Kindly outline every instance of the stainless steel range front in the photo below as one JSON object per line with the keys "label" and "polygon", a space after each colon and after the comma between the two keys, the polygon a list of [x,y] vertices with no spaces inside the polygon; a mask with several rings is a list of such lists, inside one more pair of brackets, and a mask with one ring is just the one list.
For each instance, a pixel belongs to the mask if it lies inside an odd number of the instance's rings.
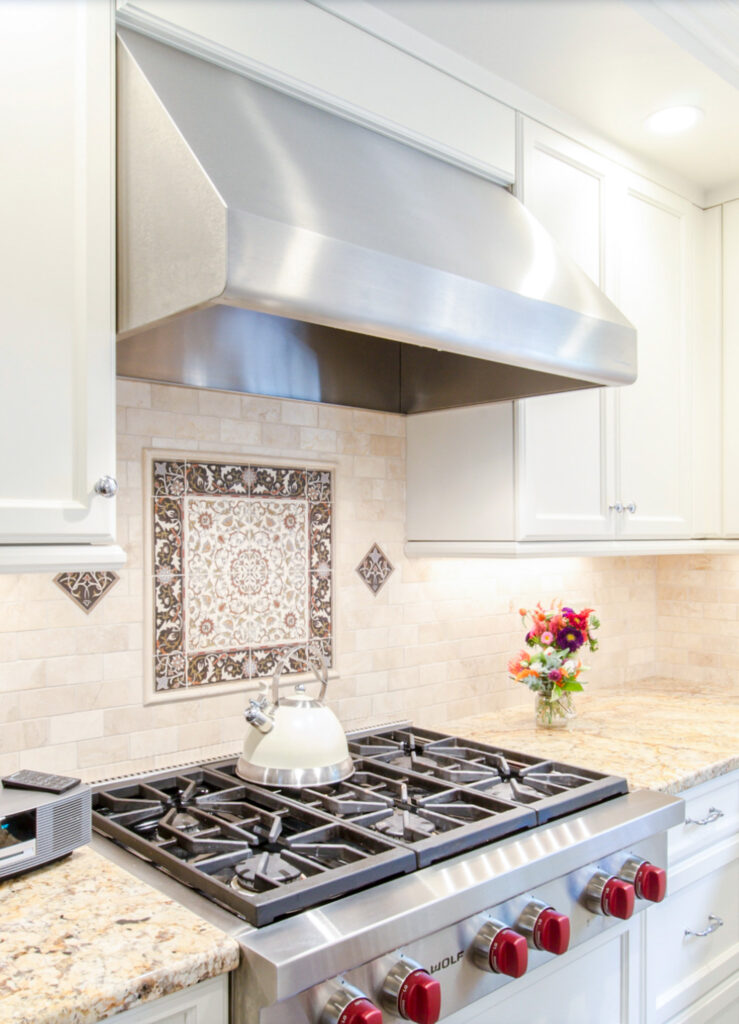
{"label": "stainless steel range front", "polygon": [[[405,725],[349,736],[355,771],[348,780],[314,789],[269,789],[241,781],[233,758],[99,785],[93,795],[93,828],[145,862],[142,875],[239,939],[243,954],[232,984],[232,1024],[368,1024],[404,1020],[433,1024],[475,1006],[475,1018],[493,992],[665,896],[666,830],[683,819],[683,801],[647,791],[628,793],[625,780]],[[130,867],[132,860],[106,843],[101,850]]]}

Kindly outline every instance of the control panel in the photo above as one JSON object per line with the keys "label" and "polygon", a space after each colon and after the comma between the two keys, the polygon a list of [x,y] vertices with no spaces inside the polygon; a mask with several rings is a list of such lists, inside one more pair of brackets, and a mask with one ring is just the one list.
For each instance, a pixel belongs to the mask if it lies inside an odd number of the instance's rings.
{"label": "control panel", "polygon": [[632,850],[626,850],[580,868],[461,921],[394,950],[294,998],[263,1010],[260,1020],[267,1024],[391,1024],[400,1021],[433,1024],[489,995],[592,938],[666,896],[666,872],[656,862],[664,857],[664,845],[647,839]]}

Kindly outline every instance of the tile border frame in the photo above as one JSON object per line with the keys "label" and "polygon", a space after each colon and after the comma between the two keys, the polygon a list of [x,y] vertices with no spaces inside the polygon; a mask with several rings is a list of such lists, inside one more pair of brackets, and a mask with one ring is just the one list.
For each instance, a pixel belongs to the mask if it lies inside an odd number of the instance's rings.
{"label": "tile border frame", "polygon": [[[157,448],[144,446],[141,454],[143,479],[142,498],[143,528],[141,542],[143,546],[144,608],[143,652],[143,705],[148,706],[211,697],[258,692],[269,680],[236,681],[155,691],[154,662],[153,652],[155,648],[154,589],[150,584],[153,577],[153,518],[151,507],[154,498],[153,487],[153,461],[187,461],[187,454],[193,455],[193,448]],[[332,506],[338,506],[339,459],[307,460],[304,453],[286,454],[283,448],[281,454],[273,456],[270,452],[248,450],[239,453],[205,450],[196,452],[199,461],[258,463],[283,468],[300,468],[329,471],[333,474]],[[334,571],[331,575],[332,605],[334,612],[332,636],[333,646],[333,665],[329,672],[329,679],[340,677],[337,667],[340,647],[337,632]],[[314,672],[284,673],[285,687],[301,681],[309,682],[315,679]],[[332,517],[332,551],[337,551],[337,518],[335,513]]]}

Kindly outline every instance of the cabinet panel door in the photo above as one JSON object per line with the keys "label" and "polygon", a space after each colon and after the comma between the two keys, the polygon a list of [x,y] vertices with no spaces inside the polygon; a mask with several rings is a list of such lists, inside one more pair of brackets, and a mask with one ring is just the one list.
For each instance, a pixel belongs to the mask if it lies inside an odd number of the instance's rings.
{"label": "cabinet panel door", "polygon": [[646,973],[649,1010],[657,1024],[669,1018],[731,976],[739,966],[739,861],[734,860],[719,869],[709,873],[676,892],[672,892],[664,902],[649,908],[646,922],[647,950]]}
{"label": "cabinet panel door", "polygon": [[[589,390],[529,399],[517,403],[518,513],[520,540],[609,538],[613,531],[612,515],[607,509],[612,492],[612,440],[607,412],[610,397],[604,389]],[[523,119],[523,163],[520,192],[525,204],[565,251],[601,288],[606,288],[606,266],[610,261],[606,248],[606,220],[610,199],[607,160],[549,129]]]}
{"label": "cabinet panel door", "polygon": [[228,975],[221,975],[181,991],[165,996],[122,1013],[114,1018],[118,1024],[228,1024],[229,1016],[228,996],[229,980]]}
{"label": "cabinet panel door", "polygon": [[109,2],[5,0],[0,6],[0,137],[4,187],[0,196],[0,251],[2,367],[0,386],[0,544],[112,541],[115,501],[94,495],[94,485],[101,476],[115,474],[113,231],[113,11]]}
{"label": "cabinet panel door", "polygon": [[686,537],[691,535],[691,400],[689,374],[690,345],[694,330],[694,255],[698,210],[685,200],[634,175],[625,176],[620,221],[620,251],[617,305],[637,328],[638,376],[635,384],[619,389],[616,395],[618,452],[617,481],[620,502],[637,505],[634,513],[626,511],[619,517],[619,535],[630,538]]}

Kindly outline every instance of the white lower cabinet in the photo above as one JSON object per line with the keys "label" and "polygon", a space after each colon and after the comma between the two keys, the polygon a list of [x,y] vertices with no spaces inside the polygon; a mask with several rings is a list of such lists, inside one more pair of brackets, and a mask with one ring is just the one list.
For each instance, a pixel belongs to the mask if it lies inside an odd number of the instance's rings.
{"label": "white lower cabinet", "polygon": [[229,1024],[228,980],[229,976],[225,974],[184,990],[124,1012],[111,1019],[117,1024]]}
{"label": "white lower cabinet", "polygon": [[671,831],[668,896],[664,903],[651,907],[645,916],[644,989],[647,1024],[722,1024],[739,1020],[739,837],[737,833],[739,802],[739,771],[685,792],[687,822]]}

